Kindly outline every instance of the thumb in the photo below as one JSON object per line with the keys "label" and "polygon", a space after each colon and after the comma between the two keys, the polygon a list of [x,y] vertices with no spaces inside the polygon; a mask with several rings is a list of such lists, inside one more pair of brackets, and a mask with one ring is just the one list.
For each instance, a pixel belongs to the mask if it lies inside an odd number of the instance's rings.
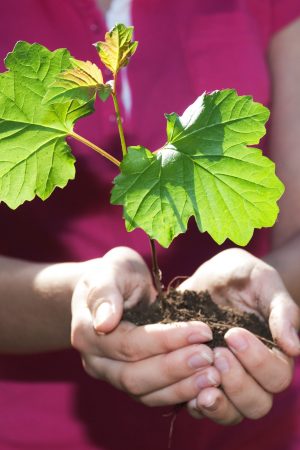
{"label": "thumb", "polygon": [[94,290],[89,297],[88,302],[92,313],[93,323],[94,328],[97,333],[101,334],[105,334],[110,332],[114,330],[118,325],[121,319],[123,312],[123,304],[124,300],[120,292],[116,286],[110,286],[109,289],[101,289],[101,291]]}
{"label": "thumb", "polygon": [[300,355],[300,343],[298,334],[300,319],[299,309],[287,292],[281,292],[276,298],[271,301],[270,308],[269,324],[274,339],[282,349],[285,352],[290,356],[296,356]]}

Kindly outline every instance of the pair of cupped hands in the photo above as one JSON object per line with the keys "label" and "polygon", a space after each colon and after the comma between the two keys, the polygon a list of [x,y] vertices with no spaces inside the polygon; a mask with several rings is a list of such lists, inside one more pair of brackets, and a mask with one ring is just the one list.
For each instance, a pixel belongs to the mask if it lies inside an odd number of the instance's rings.
{"label": "pair of cupped hands", "polygon": [[142,300],[154,301],[156,296],[149,270],[139,254],[127,247],[118,247],[107,253],[103,258],[91,261],[85,275],[77,282],[72,298],[72,344],[81,354],[84,367],[89,375],[108,382],[147,406],[161,406],[185,403],[190,414],[197,418],[207,417],[220,424],[236,424],[244,418],[257,419],[267,414],[271,407],[273,395],[285,389],[291,382],[293,370],[293,357],[300,354],[300,346],[297,332],[299,325],[299,310],[287,291],[277,271],[266,263],[243,250],[237,249],[226,250],[201,265],[193,275],[182,283],[177,289],[208,290],[217,304],[229,304],[242,310],[254,312],[268,320],[272,335],[279,348],[269,349],[256,337],[245,329],[235,328],[228,331],[225,336],[227,347],[211,349],[205,344],[212,339],[212,333],[208,325],[198,321],[179,323],[138,326],[121,320],[123,309],[128,308]]}

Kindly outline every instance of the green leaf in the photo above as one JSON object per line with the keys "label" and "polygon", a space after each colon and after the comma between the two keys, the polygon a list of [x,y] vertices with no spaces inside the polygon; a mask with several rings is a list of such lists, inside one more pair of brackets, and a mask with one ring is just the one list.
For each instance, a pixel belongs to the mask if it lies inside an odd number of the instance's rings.
{"label": "green leaf", "polygon": [[99,97],[102,101],[106,101],[113,91],[113,88],[111,82],[108,82],[108,83],[100,85],[98,88],[98,93]]}
{"label": "green leaf", "polygon": [[99,91],[99,96],[103,101],[107,99],[111,93],[112,89],[110,84],[104,85],[101,70],[94,64],[89,61],[84,62],[79,60],[71,59],[70,61],[73,67],[58,74],[55,81],[50,85],[43,100],[43,103],[58,103],[69,102],[73,100],[88,102],[95,99],[96,92]]}
{"label": "green leaf", "polygon": [[93,102],[87,102],[69,101],[63,104],[43,104],[42,101],[49,86],[56,78],[59,73],[71,68],[69,52],[64,48],[53,52],[38,44],[30,44],[22,41],[17,43],[13,51],[9,53],[5,61],[8,71],[0,75],[0,200],[6,203],[10,208],[16,208],[25,201],[33,199],[36,195],[43,200],[50,196],[56,186],[62,188],[75,176],[74,158],[69,147],[65,141],[66,137],[72,133],[74,121],[93,112]]}
{"label": "green leaf", "polygon": [[167,247],[177,235],[186,231],[189,218],[194,215],[200,232],[207,231],[219,245],[227,238],[239,245],[246,245],[251,238],[255,228],[269,227],[273,225],[278,215],[277,201],[283,193],[284,187],[280,180],[276,177],[274,163],[262,154],[259,149],[246,146],[257,144],[265,132],[265,123],[270,115],[266,107],[254,102],[250,96],[238,96],[234,90],[225,90],[202,95],[180,116],[174,113],[167,116],[167,132],[168,142],[160,149],[154,153],[142,147],[129,148],[128,152],[121,165],[121,174],[116,177],[111,199],[112,204],[120,204],[124,206],[124,215],[128,232],[140,226],[152,238]]}
{"label": "green leaf", "polygon": [[135,53],[138,43],[137,41],[132,41],[133,29],[135,29],[131,26],[127,27],[122,24],[117,24],[110,31],[105,34],[105,42],[98,41],[100,42],[95,43],[98,53],[103,64],[115,75],[121,68],[126,66],[129,62],[130,57]]}

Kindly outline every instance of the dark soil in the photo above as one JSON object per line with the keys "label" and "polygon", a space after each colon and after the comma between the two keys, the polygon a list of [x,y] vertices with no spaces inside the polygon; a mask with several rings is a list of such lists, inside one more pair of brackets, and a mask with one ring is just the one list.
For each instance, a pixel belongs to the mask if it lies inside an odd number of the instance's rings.
{"label": "dark soil", "polygon": [[219,346],[226,346],[224,335],[230,328],[237,327],[242,327],[247,329],[256,335],[270,348],[275,346],[267,323],[262,321],[255,314],[244,312],[228,307],[220,307],[213,302],[208,292],[197,293],[193,291],[185,291],[183,294],[173,289],[171,289],[162,301],[157,301],[153,304],[147,305],[140,303],[134,307],[124,312],[123,319],[131,322],[137,325],[142,325],[154,323],[165,323],[194,320],[206,322],[211,328],[213,332],[213,339],[208,345],[212,348]]}

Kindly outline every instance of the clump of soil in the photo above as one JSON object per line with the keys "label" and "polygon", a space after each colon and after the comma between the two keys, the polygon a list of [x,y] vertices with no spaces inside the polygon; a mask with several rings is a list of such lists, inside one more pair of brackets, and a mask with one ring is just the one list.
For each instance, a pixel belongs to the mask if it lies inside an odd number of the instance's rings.
{"label": "clump of soil", "polygon": [[134,307],[124,312],[123,319],[131,322],[137,325],[142,325],[154,323],[165,323],[195,320],[203,321],[209,325],[213,333],[213,340],[207,344],[212,348],[219,346],[227,346],[223,336],[230,328],[237,327],[242,327],[247,329],[256,335],[270,348],[276,346],[272,339],[271,333],[267,323],[261,320],[254,314],[240,311],[226,306],[222,307],[214,303],[208,292],[204,292],[198,293],[194,291],[186,291],[182,293],[172,289],[167,294],[162,301],[157,301],[149,306],[144,303],[139,303]]}

